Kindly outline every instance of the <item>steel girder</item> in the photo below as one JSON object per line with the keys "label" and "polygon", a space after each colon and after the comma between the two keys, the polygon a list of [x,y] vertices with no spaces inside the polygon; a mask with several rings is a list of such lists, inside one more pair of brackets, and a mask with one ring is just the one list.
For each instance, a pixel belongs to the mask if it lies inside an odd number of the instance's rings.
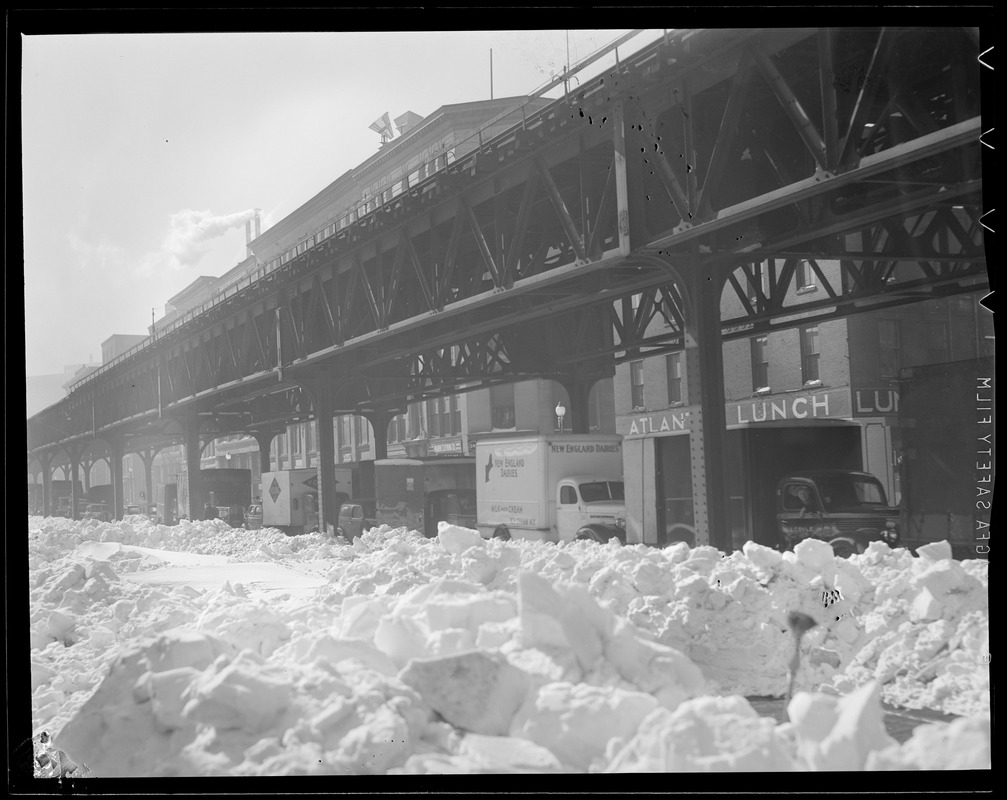
{"label": "steel girder", "polygon": [[[894,235],[899,217],[955,197],[971,222],[945,214],[939,222],[963,249],[928,245],[920,286],[949,282],[981,266],[981,240],[972,235],[980,209],[977,43],[964,29],[861,29],[676,32],[490,142],[343,230],[319,233],[297,248],[297,255],[124,361],[98,373],[62,402],[29,420],[29,449],[90,438],[110,430],[149,428],[173,414],[243,408],[249,398],[286,386],[324,366],[346,387],[340,410],[368,408],[380,381],[406,396],[472,380],[468,367],[459,376],[417,368],[421,354],[442,365],[444,349],[489,347],[494,331],[506,341],[512,327],[608,304],[595,318],[612,332],[594,355],[575,349],[552,353],[559,365],[679,347],[682,327],[681,287],[645,258],[650,254],[708,272],[719,281],[755,260],[781,259],[784,271],[791,253],[847,251],[844,290],[858,302],[893,290],[878,278],[908,237],[920,248],[920,234]],[[775,295],[743,321],[724,321],[728,334],[740,324],[763,324],[781,312]],[[655,339],[646,324],[660,313],[669,329]],[[515,376],[540,373],[519,359],[506,362]],[[869,230],[861,248],[850,248],[843,235]],[[636,308],[611,300],[644,292]]]}

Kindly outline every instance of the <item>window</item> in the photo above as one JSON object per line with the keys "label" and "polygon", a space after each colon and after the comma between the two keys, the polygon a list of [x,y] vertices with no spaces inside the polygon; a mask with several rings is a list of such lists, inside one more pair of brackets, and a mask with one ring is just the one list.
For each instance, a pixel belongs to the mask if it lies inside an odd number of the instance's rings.
{"label": "window", "polygon": [[413,439],[421,437],[423,433],[420,416],[420,404],[414,403],[409,406],[408,413],[408,435]]}
{"label": "window", "polygon": [[577,496],[575,486],[565,485],[560,488],[560,504],[577,504]]}
{"label": "window", "polygon": [[366,418],[359,416],[354,416],[357,445],[367,444],[369,442],[370,434],[370,427]]}
{"label": "window", "polygon": [[389,431],[389,441],[396,442],[404,441],[406,438],[405,430],[406,426],[406,418],[404,414],[399,414],[392,419]]}
{"label": "window", "polygon": [[668,401],[669,405],[682,402],[682,376],[681,372],[682,364],[682,353],[673,353],[666,356],[668,388]]}
{"label": "window", "polygon": [[783,509],[789,511],[816,511],[820,509],[814,492],[811,487],[806,484],[787,484],[784,488],[782,495],[783,499]]}
{"label": "window", "polygon": [[490,387],[490,394],[492,421],[492,428],[497,429],[514,429],[516,425],[514,384],[504,384]]}
{"label": "window", "polygon": [[315,452],[315,446],[317,426],[317,421],[313,420],[305,425],[306,443],[305,448],[307,453]]}
{"label": "window", "polygon": [[458,396],[452,395],[450,398],[451,410],[452,432],[454,434],[460,434],[462,430],[460,402]]}
{"label": "window", "polygon": [[338,439],[337,446],[346,447],[351,446],[351,420],[349,416],[345,415],[340,415],[338,419]]}
{"label": "window", "polygon": [[941,321],[930,322],[927,329],[928,363],[941,363],[948,361],[948,326],[947,322]]}
{"label": "window", "polygon": [[440,417],[438,407],[438,399],[426,401],[427,417],[430,437],[438,437],[441,435],[440,428]]}
{"label": "window", "polygon": [[899,320],[878,320],[880,370],[880,378],[897,378],[901,367],[901,350]]}
{"label": "window", "polygon": [[644,408],[644,382],[643,361],[632,361],[630,365],[631,389],[631,402],[634,409]]}
{"label": "window", "polygon": [[757,391],[769,387],[768,372],[768,336],[761,336],[750,339],[751,347],[752,375],[753,387],[753,391]]}
{"label": "window", "polygon": [[817,325],[800,329],[800,338],[802,373],[802,379],[804,383],[819,380],[819,330]]}
{"label": "window", "polygon": [[809,262],[805,260],[800,260],[797,265],[796,274],[796,286],[798,290],[807,289],[815,288],[815,274]]}
{"label": "window", "polygon": [[441,423],[440,425],[442,436],[450,435],[456,432],[453,427],[452,402],[455,398],[451,396],[440,398],[440,411]]}
{"label": "window", "polygon": [[301,425],[296,425],[289,428],[289,432],[291,444],[291,454],[299,454],[302,452],[301,429]]}

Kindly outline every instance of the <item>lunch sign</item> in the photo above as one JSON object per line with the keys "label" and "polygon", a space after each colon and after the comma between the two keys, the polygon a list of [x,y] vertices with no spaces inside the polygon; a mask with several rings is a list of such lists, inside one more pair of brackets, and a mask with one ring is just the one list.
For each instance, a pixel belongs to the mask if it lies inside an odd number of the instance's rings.
{"label": "lunch sign", "polygon": [[[850,390],[844,387],[789,396],[728,402],[725,407],[727,428],[743,427],[754,424],[789,421],[798,423],[816,419],[852,419]],[[647,414],[617,418],[617,432],[629,438],[686,431],[690,430],[692,411],[687,407]]]}

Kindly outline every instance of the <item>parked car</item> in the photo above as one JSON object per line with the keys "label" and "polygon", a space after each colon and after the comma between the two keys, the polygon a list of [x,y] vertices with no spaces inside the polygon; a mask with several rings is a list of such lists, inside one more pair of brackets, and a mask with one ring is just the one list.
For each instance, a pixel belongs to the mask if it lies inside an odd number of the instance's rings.
{"label": "parked car", "polygon": [[147,506],[145,511],[144,505],[138,504],[130,504],[124,507],[124,516],[137,515],[146,516],[149,520],[157,522],[158,517],[156,505]]}
{"label": "parked car", "polygon": [[245,519],[245,510],[243,505],[233,505],[231,506],[216,506],[217,518],[221,519],[228,523],[232,528],[244,527]]}
{"label": "parked car", "polygon": [[86,519],[94,519],[105,522],[111,521],[112,517],[111,507],[102,503],[88,503],[81,518]]}
{"label": "parked car", "polygon": [[245,515],[245,528],[250,530],[255,529],[261,529],[263,520],[262,504],[250,504]]}
{"label": "parked car", "polygon": [[356,503],[344,503],[340,508],[338,516],[338,524],[336,530],[337,535],[341,536],[351,541],[360,536],[365,529],[370,529],[374,523],[366,517],[363,505]]}
{"label": "parked car", "polygon": [[781,545],[788,549],[808,537],[824,540],[831,544],[836,555],[844,557],[863,552],[871,541],[881,540],[893,548],[899,544],[900,508],[889,506],[884,489],[876,477],[867,473],[845,470],[813,470],[785,476],[779,483],[777,491],[777,519]]}

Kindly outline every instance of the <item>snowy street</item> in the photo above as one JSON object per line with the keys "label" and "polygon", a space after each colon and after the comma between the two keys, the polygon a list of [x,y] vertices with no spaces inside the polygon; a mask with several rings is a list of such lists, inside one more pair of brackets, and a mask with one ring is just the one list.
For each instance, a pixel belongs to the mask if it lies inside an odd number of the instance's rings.
{"label": "snowy street", "polygon": [[[34,735],[48,730],[56,746],[97,776],[754,770],[990,768],[987,562],[947,560],[935,544],[919,558],[879,546],[849,560],[834,559],[828,547],[808,541],[786,555],[753,545],[726,558],[711,548],[483,541],[473,531],[444,525],[434,540],[400,529],[375,528],[350,545],[314,534],[288,538],[277,531],[232,529],[217,521],[163,527],[136,516],[118,524],[35,518],[29,520]],[[793,702],[744,699],[783,696],[794,641],[783,619],[796,608],[819,623],[803,637]],[[882,706],[929,709],[956,719],[922,725],[893,739]]]}

